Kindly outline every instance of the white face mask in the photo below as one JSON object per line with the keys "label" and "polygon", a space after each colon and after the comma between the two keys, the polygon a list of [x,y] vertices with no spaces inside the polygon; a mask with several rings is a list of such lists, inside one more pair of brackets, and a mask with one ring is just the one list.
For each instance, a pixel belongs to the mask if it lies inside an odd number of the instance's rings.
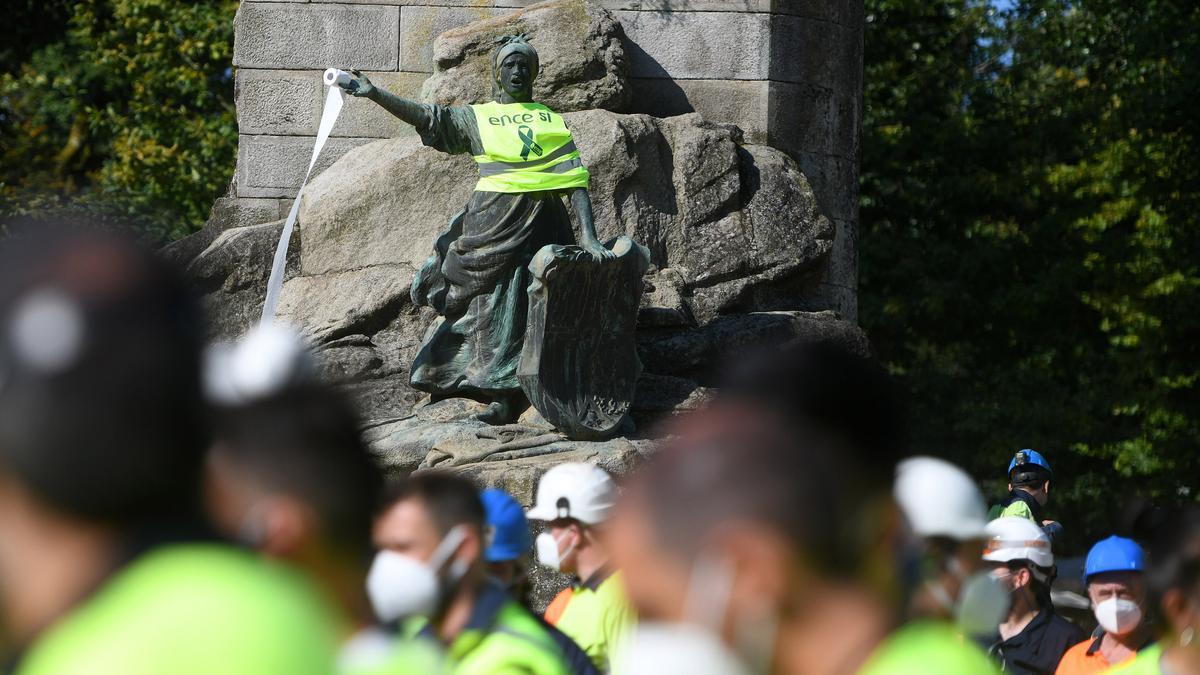
{"label": "white face mask", "polygon": [[689,624],[670,624],[641,622],[614,656],[612,672],[624,675],[663,675],[671,673],[687,673],[691,675],[750,675],[750,672],[716,634],[709,630]]}
{"label": "white face mask", "polygon": [[996,633],[1000,624],[1008,613],[1011,601],[1009,593],[997,578],[987,572],[978,572],[971,575],[963,581],[954,610],[956,622],[963,634],[972,637],[990,636]]}
{"label": "white face mask", "polygon": [[614,657],[614,671],[627,675],[662,675],[670,673],[685,673],[701,675],[746,675],[769,672],[777,633],[778,617],[772,612],[763,612],[762,616],[740,616],[734,618],[736,649],[726,644],[721,635],[731,597],[734,572],[730,565],[707,557],[700,557],[694,566],[684,609],[683,621],[675,624],[640,622]]}
{"label": "white face mask", "polygon": [[[377,553],[367,577],[366,588],[375,613],[381,621],[389,622],[410,616],[426,616],[436,612],[443,588],[439,583],[438,572],[463,541],[466,530],[460,526],[454,528],[444,537],[426,563],[412,557],[384,549]],[[467,564],[456,560],[447,572],[447,586],[452,586],[466,573]]]}
{"label": "white face mask", "polygon": [[555,571],[560,571],[563,560],[573,552],[576,547],[574,543],[564,552],[559,553],[560,541],[548,532],[544,532],[535,537],[535,546],[536,556],[539,563]]}
{"label": "white face mask", "polygon": [[254,550],[262,549],[265,545],[269,534],[266,515],[269,505],[266,501],[259,501],[252,505],[242,517],[236,537],[237,541]]}
{"label": "white face mask", "polygon": [[1111,597],[1095,605],[1094,614],[1100,626],[1108,633],[1119,636],[1125,635],[1137,628],[1142,618],[1142,612],[1140,606],[1135,602],[1121,598]]}
{"label": "white face mask", "polygon": [[966,575],[958,558],[950,558],[946,569],[960,580],[960,585],[957,598],[952,598],[941,583],[936,581],[927,582],[927,586],[934,597],[943,608],[952,613],[959,628],[966,635],[971,637],[992,636],[1007,613],[1010,605],[1010,593],[996,576],[986,570]]}

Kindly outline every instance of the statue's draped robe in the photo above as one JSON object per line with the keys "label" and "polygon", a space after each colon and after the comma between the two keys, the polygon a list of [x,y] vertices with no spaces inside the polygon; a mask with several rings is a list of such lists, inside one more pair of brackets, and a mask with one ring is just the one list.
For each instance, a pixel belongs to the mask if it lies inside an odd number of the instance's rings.
{"label": "statue's draped robe", "polygon": [[[413,364],[410,381],[415,388],[439,396],[466,396],[492,400],[521,392],[516,376],[526,328],[530,274],[528,267],[533,255],[546,244],[573,244],[571,224],[559,192],[502,193],[474,191],[467,204],[435,242],[433,255],[425,262],[412,284],[413,303],[432,307],[442,316],[431,326]],[[427,105],[428,120],[417,129],[425,145],[452,154],[482,155],[482,145],[474,115],[469,107]]]}

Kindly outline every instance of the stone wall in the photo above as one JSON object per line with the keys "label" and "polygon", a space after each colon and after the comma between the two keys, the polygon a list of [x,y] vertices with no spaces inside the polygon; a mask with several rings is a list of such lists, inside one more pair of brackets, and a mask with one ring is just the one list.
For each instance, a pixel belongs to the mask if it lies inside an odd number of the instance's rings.
{"label": "stone wall", "polygon": [[[856,315],[857,257],[857,182],[861,112],[863,7],[861,0],[595,0],[623,23],[635,94],[629,110],[662,117],[698,111],[710,120],[738,124],[749,142],[776,146],[793,156],[810,180],[821,209],[836,225],[834,249],[819,289],[803,299],[804,309],[835,309],[853,321]],[[237,15],[235,48],[239,142],[238,165],[230,197],[217,204],[239,226],[271,221],[284,216],[306,168],[324,97],[318,71],[330,66],[361,69],[390,91],[417,98],[426,77],[433,71],[432,46],[437,34],[467,23],[516,11],[535,3],[530,0],[343,0],[336,2],[244,0]],[[413,132],[366,100],[349,100],[317,168],[323,170],[351,148],[371,141]]]}

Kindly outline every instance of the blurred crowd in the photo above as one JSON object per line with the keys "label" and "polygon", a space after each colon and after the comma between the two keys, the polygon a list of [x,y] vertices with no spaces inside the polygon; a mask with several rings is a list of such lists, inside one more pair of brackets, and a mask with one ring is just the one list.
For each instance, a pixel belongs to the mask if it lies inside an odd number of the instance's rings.
{"label": "blurred crowd", "polygon": [[[1076,583],[1086,596],[1065,591],[1056,562],[1064,526],[1052,520],[1053,453],[1019,448],[995,477],[1007,477],[1009,493],[989,506],[974,479],[952,463],[908,453],[902,394],[877,363],[827,344],[787,345],[725,365],[717,399],[701,413],[674,418],[661,430],[662,445],[625,476],[612,476],[591,463],[559,463],[540,476],[527,510],[510,494],[443,470],[385,478],[368,449],[353,405],[340,390],[318,381],[302,341],[280,328],[260,328],[236,345],[207,345],[204,316],[181,276],[154,253],[117,233],[63,227],[9,239],[0,252],[0,647],[7,671],[23,675],[262,674],[692,674],[1125,673],[1200,674],[1200,510],[1195,506],[1149,508],[1092,545]],[[533,577],[560,579],[561,593],[539,600]]]}

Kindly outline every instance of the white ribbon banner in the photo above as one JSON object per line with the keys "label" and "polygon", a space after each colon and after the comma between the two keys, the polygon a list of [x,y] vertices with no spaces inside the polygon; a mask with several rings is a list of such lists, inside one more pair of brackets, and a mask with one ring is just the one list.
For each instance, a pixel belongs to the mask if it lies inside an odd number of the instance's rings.
{"label": "white ribbon banner", "polygon": [[328,87],[317,135],[309,165],[286,220],[275,251],[260,323],[264,326],[273,323],[283,280],[289,243],[297,217],[302,194],[313,169],[342,109],[344,101],[341,88],[336,84],[349,81],[350,75],[343,71],[331,68],[323,74],[323,81]]}

